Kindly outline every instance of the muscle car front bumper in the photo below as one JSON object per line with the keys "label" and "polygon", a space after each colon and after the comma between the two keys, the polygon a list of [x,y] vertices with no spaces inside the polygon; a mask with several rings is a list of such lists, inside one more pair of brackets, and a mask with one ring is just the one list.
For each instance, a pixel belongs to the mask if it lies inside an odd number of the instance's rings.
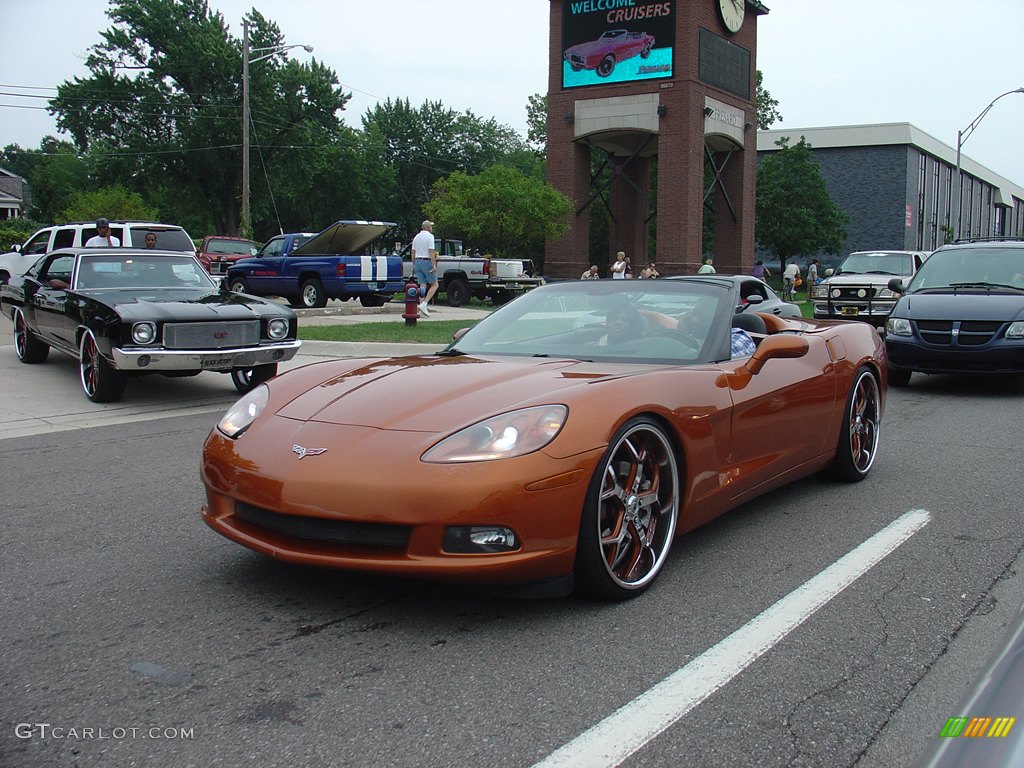
{"label": "muscle car front bumper", "polygon": [[126,372],[137,371],[167,371],[202,370],[223,371],[288,361],[294,357],[301,345],[299,339],[283,342],[231,349],[187,350],[176,350],[157,347],[151,348],[137,347],[112,349],[113,367]]}

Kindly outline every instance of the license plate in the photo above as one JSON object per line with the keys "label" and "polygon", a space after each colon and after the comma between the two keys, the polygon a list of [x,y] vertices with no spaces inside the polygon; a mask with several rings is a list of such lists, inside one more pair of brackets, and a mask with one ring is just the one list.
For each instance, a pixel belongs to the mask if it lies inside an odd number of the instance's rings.
{"label": "license plate", "polygon": [[206,369],[214,369],[227,367],[231,365],[232,361],[232,357],[203,357],[200,362],[201,368]]}
{"label": "license plate", "polygon": [[843,315],[855,316],[859,314],[859,309],[856,307],[841,307],[839,312]]}

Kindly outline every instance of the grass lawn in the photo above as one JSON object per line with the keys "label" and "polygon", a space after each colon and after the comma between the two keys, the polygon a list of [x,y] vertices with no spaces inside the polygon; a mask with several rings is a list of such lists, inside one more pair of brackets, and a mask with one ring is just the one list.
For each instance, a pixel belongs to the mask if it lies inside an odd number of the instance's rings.
{"label": "grass lawn", "polygon": [[403,322],[364,322],[326,326],[304,326],[300,324],[298,335],[300,339],[309,340],[396,343],[446,344],[451,341],[453,333],[461,328],[470,327],[476,324],[477,320],[421,320],[414,326],[408,326]]}

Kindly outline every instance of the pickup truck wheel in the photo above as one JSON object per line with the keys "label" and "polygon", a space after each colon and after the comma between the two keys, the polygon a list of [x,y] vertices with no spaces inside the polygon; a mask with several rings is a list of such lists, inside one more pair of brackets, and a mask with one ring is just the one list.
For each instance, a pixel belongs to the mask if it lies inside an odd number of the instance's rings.
{"label": "pickup truck wheel", "polygon": [[388,301],[388,297],[375,294],[373,295],[364,295],[359,297],[360,302],[363,307],[381,307]]}
{"label": "pickup truck wheel", "polygon": [[449,306],[456,307],[462,306],[469,300],[470,296],[468,286],[464,280],[460,279],[454,279],[447,284],[445,290]]}
{"label": "pickup truck wheel", "polygon": [[21,362],[31,364],[44,362],[48,356],[50,346],[36,338],[29,329],[26,321],[21,311],[17,309],[14,319],[14,338],[16,354]]}
{"label": "pickup truck wheel", "polygon": [[244,278],[237,277],[231,279],[229,286],[230,291],[236,293],[248,293],[248,285]]}
{"label": "pickup truck wheel", "polygon": [[127,375],[111,367],[99,351],[93,333],[87,330],[82,337],[80,348],[80,378],[87,398],[93,402],[100,403],[117,401],[122,397],[127,381]]}
{"label": "pickup truck wheel", "polygon": [[244,394],[260,384],[268,380],[277,374],[279,365],[275,363],[256,366],[252,368],[242,369],[233,369],[231,372],[232,381],[238,392]]}
{"label": "pickup truck wheel", "polygon": [[321,282],[319,278],[308,278],[301,284],[301,303],[304,308],[321,308],[325,306],[328,301]]}

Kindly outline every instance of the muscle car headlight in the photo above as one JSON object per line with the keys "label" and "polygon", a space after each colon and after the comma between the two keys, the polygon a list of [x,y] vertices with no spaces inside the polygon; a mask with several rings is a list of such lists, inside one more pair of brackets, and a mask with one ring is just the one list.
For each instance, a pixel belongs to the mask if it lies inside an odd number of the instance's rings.
{"label": "muscle car headlight", "polygon": [[269,321],[267,325],[268,336],[273,340],[281,340],[287,337],[288,333],[289,324],[287,320],[280,318],[274,318]]}
{"label": "muscle car headlight", "polygon": [[137,344],[150,344],[156,339],[156,327],[154,323],[150,322],[137,322],[132,327],[132,339]]}
{"label": "muscle car headlight", "polygon": [[421,460],[430,463],[452,463],[486,461],[516,457],[539,450],[555,438],[564,424],[568,413],[568,408],[563,405],[549,405],[527,408],[495,416],[465,428],[443,440],[424,453]]}
{"label": "muscle car headlight", "polygon": [[1024,321],[1017,321],[1010,324],[1006,332],[1006,338],[1011,339],[1017,339],[1024,338]]}
{"label": "muscle car headlight", "polygon": [[887,333],[899,336],[912,336],[911,325],[909,319],[903,318],[895,318],[891,317],[887,319],[886,327]]}
{"label": "muscle car headlight", "polygon": [[269,391],[266,385],[261,384],[239,399],[225,414],[217,424],[218,430],[229,438],[235,439],[241,436],[265,408],[269,397]]}

